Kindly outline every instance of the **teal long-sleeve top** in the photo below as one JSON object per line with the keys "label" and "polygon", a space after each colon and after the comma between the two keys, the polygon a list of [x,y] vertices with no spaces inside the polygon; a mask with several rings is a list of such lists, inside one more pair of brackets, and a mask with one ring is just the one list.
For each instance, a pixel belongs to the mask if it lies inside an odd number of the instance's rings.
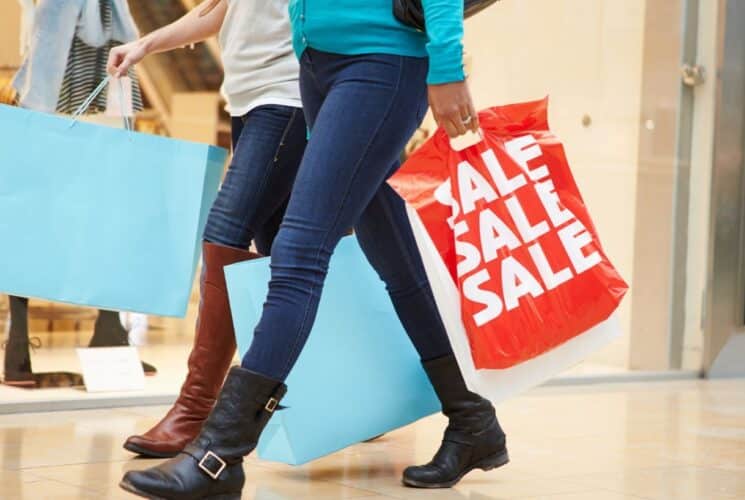
{"label": "teal long-sleeve top", "polygon": [[299,58],[308,46],[321,51],[345,55],[355,55],[379,53],[416,57],[429,57],[429,68],[427,83],[432,84],[450,83],[464,80],[463,57],[463,0],[422,0],[427,29],[425,34],[401,23],[393,16],[393,0],[289,0],[289,11],[292,24],[294,49]]}

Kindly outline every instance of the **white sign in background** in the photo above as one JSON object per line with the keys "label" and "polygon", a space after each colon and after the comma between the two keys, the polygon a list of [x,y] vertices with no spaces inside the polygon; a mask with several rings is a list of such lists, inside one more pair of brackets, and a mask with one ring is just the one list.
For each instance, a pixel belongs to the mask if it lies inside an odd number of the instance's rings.
{"label": "white sign in background", "polygon": [[78,348],[77,352],[81,365],[85,387],[88,392],[114,392],[143,390],[145,383],[144,374],[139,355],[135,347],[98,347],[94,348]]}

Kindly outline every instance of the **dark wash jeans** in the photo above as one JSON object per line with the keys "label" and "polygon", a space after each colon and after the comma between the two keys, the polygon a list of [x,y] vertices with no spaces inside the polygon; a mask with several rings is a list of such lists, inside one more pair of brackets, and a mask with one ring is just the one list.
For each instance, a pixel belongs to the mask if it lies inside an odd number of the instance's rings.
{"label": "dark wash jeans", "polygon": [[306,124],[302,109],[278,105],[265,105],[254,109],[242,117],[232,117],[233,158],[218,195],[211,209],[204,232],[204,239],[209,242],[242,249],[247,249],[253,239],[259,252],[267,256],[278,230],[306,144]]}
{"label": "dark wash jeans", "polygon": [[386,285],[398,315],[421,357],[425,361],[452,353],[451,348],[423,267],[405,211],[404,201],[384,182],[399,166],[399,154],[421,121],[427,109],[426,78],[428,64],[426,59],[387,55],[344,56],[307,49],[301,59],[300,85],[305,114],[312,133],[294,184],[285,216],[271,249],[271,278],[268,295],[251,347],[242,360],[243,367],[278,380],[285,380],[305,344],[314,321],[330,258],[340,238],[353,228],[365,254]]}

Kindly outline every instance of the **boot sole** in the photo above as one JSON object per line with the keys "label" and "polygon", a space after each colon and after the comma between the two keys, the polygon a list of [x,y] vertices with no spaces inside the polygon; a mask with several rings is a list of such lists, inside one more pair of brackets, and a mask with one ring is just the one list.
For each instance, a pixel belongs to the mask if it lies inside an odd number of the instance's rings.
{"label": "boot sole", "polygon": [[[119,484],[120,488],[135,495],[152,500],[172,500],[167,498],[155,496],[145,492],[137,488],[129,482],[123,479]],[[203,497],[206,500],[241,500],[241,493],[234,493],[232,494],[225,494]]]}
{"label": "boot sole", "polygon": [[166,458],[172,458],[176,456],[180,452],[161,452],[150,450],[129,442],[125,442],[123,446],[124,449],[145,458],[157,458],[161,459]]}
{"label": "boot sole", "polygon": [[2,382],[5,385],[13,387],[33,387],[37,385],[34,379],[29,380],[7,380],[7,379]]}
{"label": "boot sole", "polygon": [[463,477],[473,470],[480,469],[484,471],[489,471],[503,466],[509,463],[509,456],[507,451],[506,451],[485,458],[466,469],[458,476],[451,481],[439,483],[427,483],[409,479],[404,476],[403,483],[406,487],[425,489],[439,489],[450,488],[457,484]]}

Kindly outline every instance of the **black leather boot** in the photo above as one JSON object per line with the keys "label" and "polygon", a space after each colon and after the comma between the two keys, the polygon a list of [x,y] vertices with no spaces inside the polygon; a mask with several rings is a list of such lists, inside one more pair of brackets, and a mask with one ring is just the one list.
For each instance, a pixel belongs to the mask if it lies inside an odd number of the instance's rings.
{"label": "black leather boot", "polygon": [[9,314],[8,318],[9,324],[6,341],[4,347],[4,383],[9,385],[26,386],[35,386],[30,357],[30,349],[28,322],[28,298],[9,296]]}
{"label": "black leather boot", "polygon": [[[129,346],[128,332],[121,323],[119,313],[115,311],[100,310],[94,326],[94,333],[89,343],[89,347],[108,347]],[[154,366],[146,362],[142,361],[143,372],[147,375],[154,375],[158,372]]]}
{"label": "black leather boot", "polygon": [[245,479],[242,464],[244,456],[248,454],[256,447],[259,437],[286,391],[285,384],[237,366],[230,370],[216,404],[206,421],[198,437],[179,454],[158,466],[142,471],[127,471],[120,485],[123,489],[146,498],[187,500],[198,499],[228,500],[240,498]]}
{"label": "black leather boot", "polygon": [[454,356],[451,355],[424,363],[425,370],[442,404],[443,413],[449,418],[449,424],[445,432],[441,446],[431,462],[422,466],[413,466],[406,469],[403,475],[403,482],[406,486],[421,488],[448,488],[454,486],[461,478],[474,469],[490,470],[504,465],[509,462],[505,435],[498,422],[494,408],[490,402],[467,389],[463,378]]}

